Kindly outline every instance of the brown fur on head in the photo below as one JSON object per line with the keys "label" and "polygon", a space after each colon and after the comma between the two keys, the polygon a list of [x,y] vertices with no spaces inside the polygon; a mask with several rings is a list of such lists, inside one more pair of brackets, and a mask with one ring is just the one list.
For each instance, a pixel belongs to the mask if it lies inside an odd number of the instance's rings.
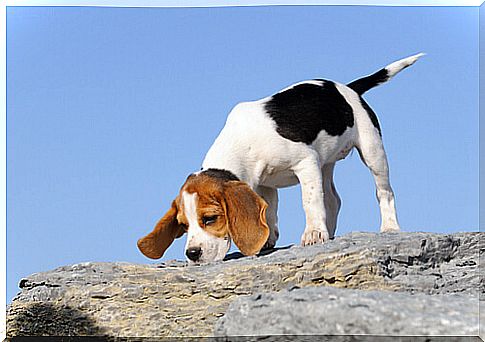
{"label": "brown fur on head", "polygon": [[[266,202],[259,196],[245,183],[237,180],[220,177],[209,172],[201,172],[189,176],[182,187],[178,196],[172,203],[172,207],[159,222],[151,233],[138,241],[138,247],[145,256],[152,258],[160,258],[176,237],[182,236],[184,232],[188,232],[186,248],[186,253],[192,261],[203,262],[221,260],[230,248],[229,239],[230,237],[244,255],[252,255],[258,253],[269,237],[269,229],[266,222]],[[190,251],[200,251],[199,257],[189,256]]]}

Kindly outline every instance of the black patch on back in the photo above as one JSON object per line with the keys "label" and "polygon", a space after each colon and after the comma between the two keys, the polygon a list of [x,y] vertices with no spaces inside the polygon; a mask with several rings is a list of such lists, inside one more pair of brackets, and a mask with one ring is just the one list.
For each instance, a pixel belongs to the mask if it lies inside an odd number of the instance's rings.
{"label": "black patch on back", "polygon": [[295,142],[303,142],[310,145],[316,138],[319,132],[323,130],[332,136],[337,136],[342,134],[347,128],[354,126],[354,119],[353,112],[351,107],[337,89],[334,83],[330,81],[318,80],[322,82],[322,86],[318,85],[307,83],[297,85],[289,89],[276,94],[265,104],[265,110],[275,122],[277,126],[277,132],[283,137]]}
{"label": "black patch on back", "polygon": [[346,85],[360,95],[364,94],[365,92],[378,85],[387,81],[388,79],[388,71],[384,68],[375,73],[366,77],[361,78],[350,83]]}
{"label": "black patch on back", "polygon": [[363,107],[366,111],[374,127],[378,129],[380,137],[381,135],[382,137],[381,130],[378,119],[375,113],[372,109],[366,102],[362,97],[360,97],[360,101]]}
{"label": "black patch on back", "polygon": [[231,172],[227,170],[221,169],[210,168],[208,169],[203,171],[200,173],[210,177],[225,181],[239,181],[239,178],[236,176]]}

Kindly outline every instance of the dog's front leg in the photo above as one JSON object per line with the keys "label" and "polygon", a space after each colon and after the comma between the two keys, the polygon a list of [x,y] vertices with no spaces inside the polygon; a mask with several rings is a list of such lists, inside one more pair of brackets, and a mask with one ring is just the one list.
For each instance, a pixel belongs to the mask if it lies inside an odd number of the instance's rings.
{"label": "dog's front leg", "polygon": [[301,239],[302,245],[310,245],[318,243],[322,243],[329,240],[329,233],[326,224],[326,216],[322,183],[321,165],[316,151],[311,151],[308,156],[300,161],[293,169],[301,185],[303,207],[305,212],[306,220],[306,227]]}

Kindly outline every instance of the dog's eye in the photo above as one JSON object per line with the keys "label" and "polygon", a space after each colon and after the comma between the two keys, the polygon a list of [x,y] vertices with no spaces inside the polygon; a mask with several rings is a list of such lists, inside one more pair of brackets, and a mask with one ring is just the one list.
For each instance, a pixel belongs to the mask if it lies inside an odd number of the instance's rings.
{"label": "dog's eye", "polygon": [[219,216],[215,215],[213,216],[205,216],[202,218],[202,222],[204,226],[214,224]]}

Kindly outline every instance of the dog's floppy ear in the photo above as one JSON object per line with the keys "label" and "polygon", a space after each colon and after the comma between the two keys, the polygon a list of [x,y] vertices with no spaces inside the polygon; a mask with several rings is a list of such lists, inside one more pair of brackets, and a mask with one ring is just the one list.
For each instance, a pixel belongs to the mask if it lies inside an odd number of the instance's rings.
{"label": "dog's floppy ear", "polygon": [[236,245],[244,255],[253,255],[259,252],[266,242],[269,236],[269,228],[266,221],[266,213],[267,203],[250,188],[246,183],[238,181],[229,181],[224,184],[224,197],[227,222],[229,234]]}
{"label": "dog's floppy ear", "polygon": [[137,244],[140,251],[146,256],[153,259],[158,259],[162,257],[165,251],[172,243],[175,239],[181,237],[185,231],[181,225],[177,222],[177,209],[176,200],[174,200],[170,208],[163,218],[158,221],[153,231],[146,236],[138,240]]}

